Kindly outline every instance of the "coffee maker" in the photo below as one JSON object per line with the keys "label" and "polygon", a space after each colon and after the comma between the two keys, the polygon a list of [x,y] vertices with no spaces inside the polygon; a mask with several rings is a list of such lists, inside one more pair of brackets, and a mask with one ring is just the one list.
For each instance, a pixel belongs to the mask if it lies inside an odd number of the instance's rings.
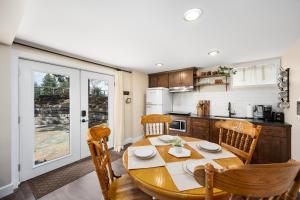
{"label": "coffee maker", "polygon": [[253,115],[255,119],[260,119],[266,121],[272,121],[272,106],[270,105],[255,105],[254,107],[254,111]]}

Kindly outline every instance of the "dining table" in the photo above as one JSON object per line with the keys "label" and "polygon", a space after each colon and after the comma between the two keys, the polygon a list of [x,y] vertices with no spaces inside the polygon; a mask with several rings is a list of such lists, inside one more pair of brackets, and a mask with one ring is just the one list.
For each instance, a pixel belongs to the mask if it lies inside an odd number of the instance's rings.
{"label": "dining table", "polygon": [[[188,157],[179,158],[174,156],[169,153],[170,148],[172,148],[172,144],[166,145],[153,145],[150,140],[150,138],[145,138],[139,141],[134,143],[124,152],[123,157],[123,164],[126,169],[128,174],[134,181],[137,186],[143,191],[148,194],[157,199],[165,200],[184,199],[205,199],[205,187],[201,186],[197,188],[190,189],[184,190],[179,190],[171,176],[170,171],[168,171],[167,166],[177,162],[183,162],[192,159],[204,159],[206,154],[202,154],[194,148],[193,149],[191,143],[196,143],[202,140],[199,139],[185,136],[180,136],[181,139],[185,141],[184,148],[190,150],[190,156]],[[147,146],[151,146],[151,145],[155,147],[160,157],[162,158],[166,165],[164,166],[152,167],[148,168],[130,169],[128,168],[129,160],[128,149],[131,148]],[[212,160],[219,165],[224,168],[229,167],[236,167],[244,165],[241,159],[235,156],[231,156],[233,157],[228,157],[213,159]],[[218,189],[214,187],[214,198],[221,199],[227,196],[225,192]]]}

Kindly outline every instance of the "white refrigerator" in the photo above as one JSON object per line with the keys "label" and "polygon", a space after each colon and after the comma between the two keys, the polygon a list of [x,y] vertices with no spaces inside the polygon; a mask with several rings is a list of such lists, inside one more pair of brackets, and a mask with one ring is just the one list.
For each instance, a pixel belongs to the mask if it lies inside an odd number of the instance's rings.
{"label": "white refrigerator", "polygon": [[169,94],[169,89],[167,88],[158,87],[156,88],[148,88],[146,92],[146,114],[167,114],[172,111],[172,96],[170,92]]}

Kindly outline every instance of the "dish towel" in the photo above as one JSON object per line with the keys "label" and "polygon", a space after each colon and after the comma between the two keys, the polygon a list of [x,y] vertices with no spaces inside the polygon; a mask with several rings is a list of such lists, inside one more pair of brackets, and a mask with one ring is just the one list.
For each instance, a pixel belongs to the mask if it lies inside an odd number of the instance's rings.
{"label": "dish towel", "polygon": [[190,175],[186,172],[183,169],[183,162],[182,161],[178,162],[167,163],[166,166],[166,167],[175,185],[179,191],[181,191],[193,189],[203,187],[196,181],[194,177]]}
{"label": "dish towel", "polygon": [[214,153],[207,152],[202,150],[198,149],[196,145],[198,145],[196,144],[200,142],[195,141],[197,142],[188,142],[187,144],[196,151],[204,157],[204,158],[209,159],[221,159],[226,158],[237,157],[236,155],[228,151],[223,148],[222,149],[220,152]]}
{"label": "dish towel", "polygon": [[[156,167],[165,166],[166,163],[165,162],[160,155],[155,146],[149,145],[147,146],[129,147],[128,148],[128,169],[134,169],[151,168]],[[153,157],[149,159],[145,159],[145,160],[139,158],[134,155],[134,151],[137,149],[142,149],[140,148],[145,149],[145,148],[150,149],[156,151],[156,155]]]}

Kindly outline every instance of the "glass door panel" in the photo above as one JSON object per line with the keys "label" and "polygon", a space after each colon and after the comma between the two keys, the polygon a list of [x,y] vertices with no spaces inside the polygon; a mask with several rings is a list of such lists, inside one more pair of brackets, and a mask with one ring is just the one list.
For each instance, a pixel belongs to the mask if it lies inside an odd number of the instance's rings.
{"label": "glass door panel", "polygon": [[81,74],[81,114],[82,112],[81,121],[81,159],[91,155],[90,154],[86,140],[88,128],[104,123],[108,125],[111,130],[111,134],[108,140],[108,144],[109,148],[112,147],[113,141],[113,106],[114,84],[114,77],[97,73],[82,71]]}
{"label": "glass door panel", "polygon": [[34,108],[35,130],[35,135],[34,164],[36,165],[60,158],[70,154],[70,77],[68,76],[42,72],[34,72]]}

